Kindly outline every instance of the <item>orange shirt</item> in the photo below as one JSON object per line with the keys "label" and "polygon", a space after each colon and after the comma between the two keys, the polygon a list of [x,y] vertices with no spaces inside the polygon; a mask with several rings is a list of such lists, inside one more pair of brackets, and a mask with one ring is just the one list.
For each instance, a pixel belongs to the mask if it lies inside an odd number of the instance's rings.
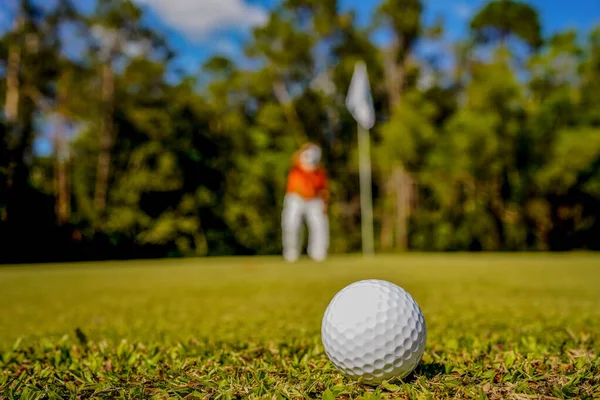
{"label": "orange shirt", "polygon": [[306,171],[296,164],[292,168],[288,176],[288,180],[287,184],[286,193],[295,193],[306,199],[312,199],[316,197],[324,197],[325,201],[327,197],[328,187],[328,178],[323,168],[318,168],[313,171]]}

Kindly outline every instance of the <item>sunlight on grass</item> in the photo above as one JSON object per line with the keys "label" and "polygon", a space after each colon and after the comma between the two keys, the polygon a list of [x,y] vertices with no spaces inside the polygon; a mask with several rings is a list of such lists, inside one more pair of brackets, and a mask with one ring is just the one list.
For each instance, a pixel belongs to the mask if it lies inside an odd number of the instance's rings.
{"label": "sunlight on grass", "polygon": [[[304,261],[291,266],[275,258],[240,258],[155,261],[0,268],[0,369],[0,392],[9,397],[53,391],[59,397],[73,395],[104,398],[183,397],[196,393],[196,398],[245,398],[249,397],[286,398],[438,398],[442,397],[505,398],[541,394],[559,398],[599,398],[600,364],[598,353],[600,346],[600,257],[593,255],[438,255],[381,256],[370,262],[354,256],[333,258],[322,265]],[[376,389],[361,386],[339,375],[327,360],[320,342],[320,321],[330,299],[345,285],[363,278],[387,279],[409,290],[424,311],[428,330],[428,342],[422,365],[404,382],[390,382]]]}

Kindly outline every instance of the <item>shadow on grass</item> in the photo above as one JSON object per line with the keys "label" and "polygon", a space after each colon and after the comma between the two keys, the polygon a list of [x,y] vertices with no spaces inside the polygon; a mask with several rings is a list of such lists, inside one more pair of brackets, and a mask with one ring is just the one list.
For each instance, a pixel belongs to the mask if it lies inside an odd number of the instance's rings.
{"label": "shadow on grass", "polygon": [[439,375],[442,375],[446,373],[446,366],[443,364],[435,362],[430,363],[420,363],[407,380],[413,381],[419,376],[424,376],[428,379],[431,379]]}
{"label": "shadow on grass", "polygon": [[392,378],[389,383],[400,384],[412,384],[416,383],[419,378],[424,377],[429,380],[439,376],[442,376],[447,373],[447,369],[445,364],[433,362],[431,363],[420,363],[415,370],[414,370],[407,376],[402,379],[396,378]]}

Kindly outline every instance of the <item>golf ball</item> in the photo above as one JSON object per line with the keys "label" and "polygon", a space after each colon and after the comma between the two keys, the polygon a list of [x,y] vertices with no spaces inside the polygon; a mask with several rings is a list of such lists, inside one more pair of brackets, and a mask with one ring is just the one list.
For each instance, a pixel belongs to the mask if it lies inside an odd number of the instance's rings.
{"label": "golf ball", "polygon": [[339,291],[330,302],[323,316],[321,332],[323,346],[328,357],[338,370],[350,377],[371,385],[377,385],[394,377],[403,378],[415,369],[421,360],[426,344],[426,325],[421,309],[409,293],[402,288],[388,281],[371,279],[353,283]]}

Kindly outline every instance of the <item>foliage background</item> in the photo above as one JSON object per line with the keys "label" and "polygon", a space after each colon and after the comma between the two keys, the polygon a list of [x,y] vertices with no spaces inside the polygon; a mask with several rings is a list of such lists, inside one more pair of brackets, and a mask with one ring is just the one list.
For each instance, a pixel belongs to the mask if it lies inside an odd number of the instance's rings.
{"label": "foliage background", "polygon": [[[360,250],[360,216],[355,124],[343,104],[355,61],[367,62],[378,121],[372,132],[373,186],[377,251],[545,250],[600,249],[600,215],[600,26],[586,33],[571,30],[544,37],[537,11],[524,3],[508,0],[490,1],[469,21],[469,37],[444,48],[454,61],[451,69],[442,68],[438,60],[419,57],[414,48],[421,41],[445,42],[443,22],[430,26],[423,22],[424,4],[419,0],[383,0],[370,24],[358,26],[354,13],[341,11],[336,0],[284,0],[272,11],[266,24],[255,29],[245,51],[255,62],[251,68],[221,56],[211,58],[197,75],[183,75],[175,82],[166,76],[175,55],[162,34],[142,24],[143,11],[130,0],[99,0],[92,15],[79,15],[69,0],[56,1],[56,7],[41,9],[29,0],[22,0],[12,28],[0,38],[0,97],[5,102],[0,125],[0,262],[24,262],[246,254],[277,254],[280,250],[280,214],[290,156],[305,139],[320,143],[331,178],[332,200],[330,211],[333,253]],[[68,55],[59,32],[68,25],[86,45],[78,55]],[[34,153],[32,144],[37,136],[50,130],[54,152],[47,157]],[[386,47],[379,46],[370,38],[375,30],[386,30],[392,39]]]}

